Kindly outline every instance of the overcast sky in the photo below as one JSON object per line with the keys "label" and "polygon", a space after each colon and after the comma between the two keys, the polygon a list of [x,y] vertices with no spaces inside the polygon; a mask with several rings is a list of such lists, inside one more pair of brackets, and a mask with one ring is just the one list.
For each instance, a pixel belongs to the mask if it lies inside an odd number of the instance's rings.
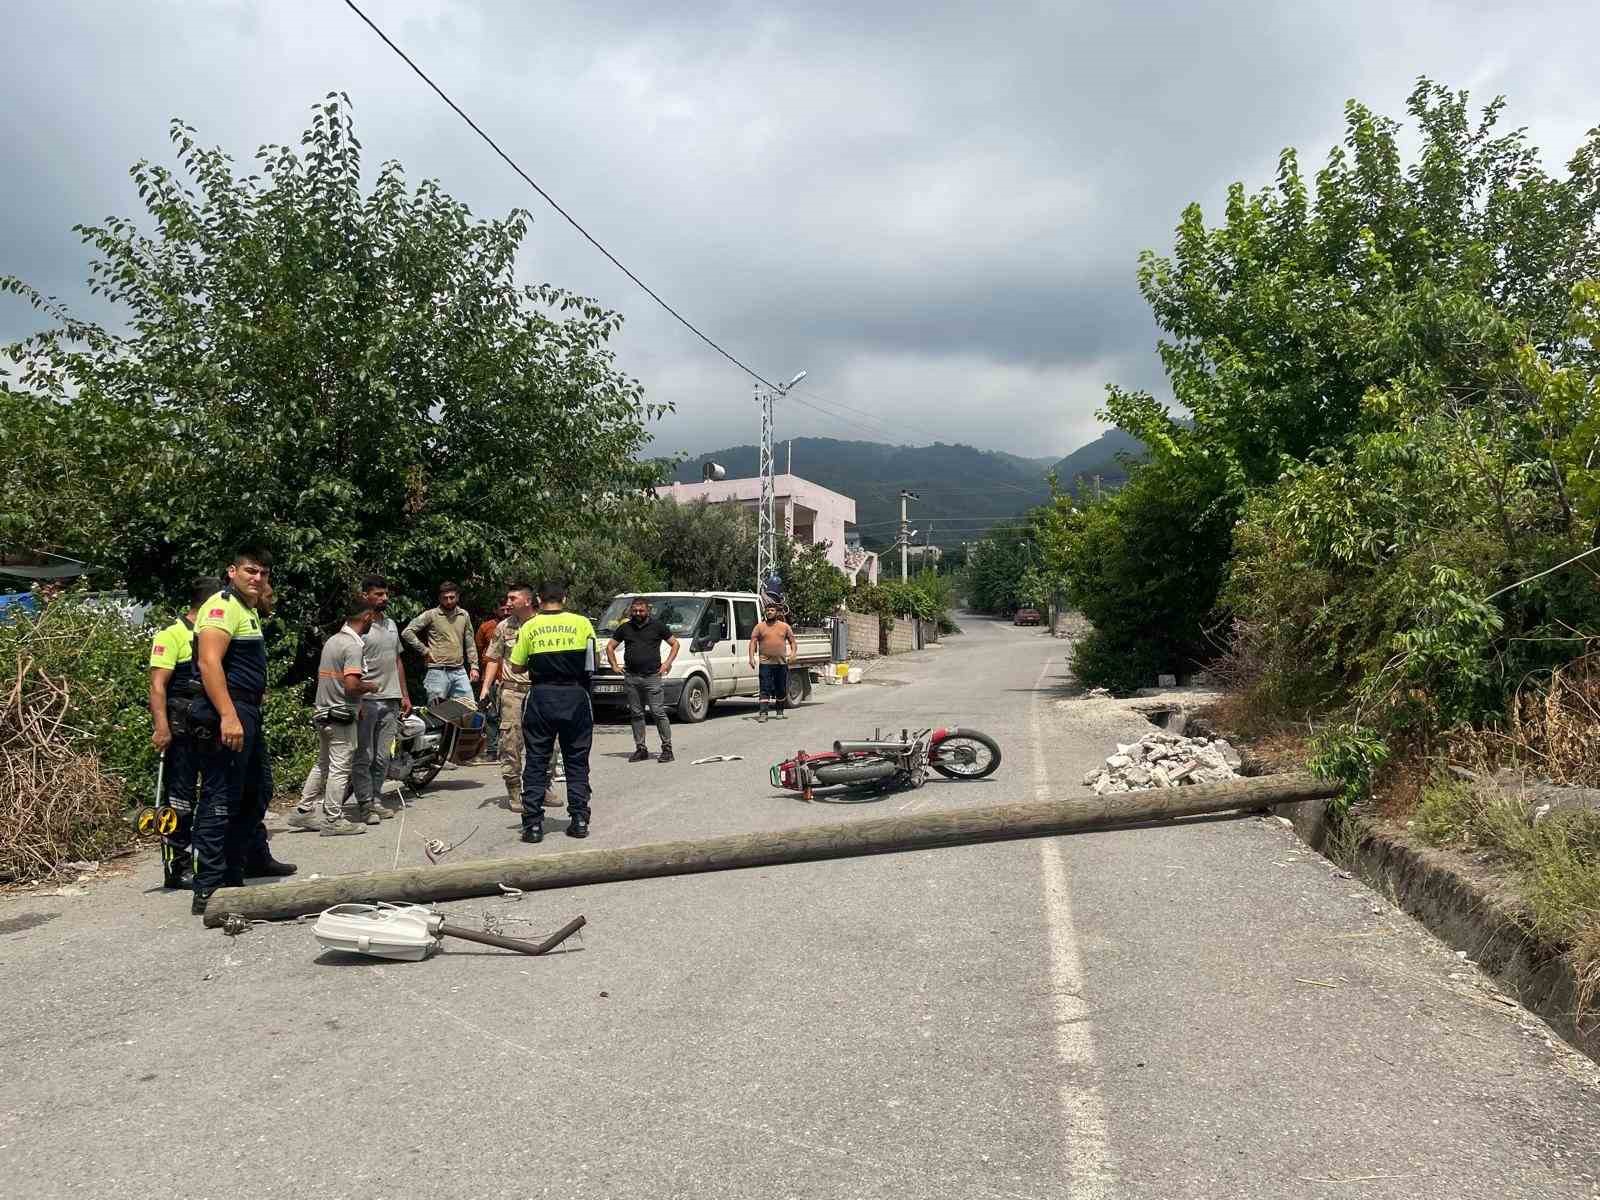
{"label": "overcast sky", "polygon": [[[1090,439],[1106,382],[1164,390],[1134,269],[1141,248],[1167,249],[1182,206],[1198,199],[1213,216],[1228,181],[1269,182],[1280,147],[1296,145],[1313,169],[1340,134],[1343,102],[1353,96],[1397,117],[1417,75],[1510,101],[1509,123],[1526,125],[1553,165],[1600,119],[1594,0],[1514,6],[1483,2],[1035,3],[552,3],[363,1],[363,7],[569,211],[681,312],[769,378],[810,375],[779,413],[779,432],[906,442],[957,441],[1033,456],[1060,455]],[[113,214],[141,216],[126,170],[140,156],[170,160],[166,122],[180,115],[245,164],[261,142],[297,140],[311,104],[332,89],[350,93],[369,166],[398,157],[413,180],[430,175],[483,216],[524,205],[535,214],[523,273],[592,295],[627,315],[620,365],[677,410],[656,428],[658,450],[692,452],[754,440],[759,428],[749,380],[678,326],[546,207],[337,0],[14,0],[6,6],[4,187],[0,189],[0,272],[14,273],[104,319],[85,296],[86,255],[69,226]],[[32,311],[0,298],[0,339],[32,329]]]}

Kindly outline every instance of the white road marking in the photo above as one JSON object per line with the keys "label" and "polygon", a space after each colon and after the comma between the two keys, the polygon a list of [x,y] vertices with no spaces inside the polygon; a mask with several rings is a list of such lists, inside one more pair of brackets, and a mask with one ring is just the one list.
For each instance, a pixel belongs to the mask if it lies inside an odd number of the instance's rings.
{"label": "white road marking", "polygon": [[[1065,1131],[1062,1153],[1069,1173],[1068,1194],[1076,1200],[1091,1200],[1108,1195],[1108,1188],[1115,1178],[1108,1144],[1102,1070],[1095,1046],[1090,1004],[1084,995],[1084,975],[1075,933],[1069,878],[1059,838],[1040,841],[1047,925],[1049,929],[1056,1049],[1063,1072],[1058,1094]],[[1037,680],[1031,714],[1035,799],[1046,800],[1051,794],[1040,690],[1053,663],[1046,661]]]}

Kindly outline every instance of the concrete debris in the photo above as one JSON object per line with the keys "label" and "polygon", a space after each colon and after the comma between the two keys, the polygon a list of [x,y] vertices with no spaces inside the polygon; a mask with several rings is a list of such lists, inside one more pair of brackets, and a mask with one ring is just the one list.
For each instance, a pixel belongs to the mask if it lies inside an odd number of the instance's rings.
{"label": "concrete debris", "polygon": [[1163,688],[1173,688],[1177,686],[1177,679],[1175,675],[1169,674],[1158,674],[1157,686]]}
{"label": "concrete debris", "polygon": [[1237,778],[1243,760],[1231,744],[1221,739],[1191,738],[1159,730],[1132,745],[1117,743],[1117,752],[1106,759],[1103,767],[1092,770],[1083,777],[1083,783],[1100,795],[1147,789],[1177,787],[1189,784],[1220,782]]}

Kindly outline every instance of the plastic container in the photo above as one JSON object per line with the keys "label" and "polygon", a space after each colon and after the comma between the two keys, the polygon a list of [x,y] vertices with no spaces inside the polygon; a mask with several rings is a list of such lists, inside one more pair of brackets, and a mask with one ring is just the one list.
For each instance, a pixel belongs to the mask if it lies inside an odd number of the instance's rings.
{"label": "plastic container", "polygon": [[860,684],[862,677],[862,669],[858,667],[849,668],[846,677],[846,682],[850,684]]}

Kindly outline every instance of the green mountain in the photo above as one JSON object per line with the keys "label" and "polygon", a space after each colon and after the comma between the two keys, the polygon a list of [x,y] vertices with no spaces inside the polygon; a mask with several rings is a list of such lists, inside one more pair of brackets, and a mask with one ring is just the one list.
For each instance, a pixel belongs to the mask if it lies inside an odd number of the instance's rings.
{"label": "green mountain", "polygon": [[[917,493],[922,499],[909,502],[909,515],[919,543],[930,532],[935,544],[949,545],[980,536],[987,528],[1046,501],[1045,462],[961,445],[895,446],[872,442],[803,437],[792,439],[793,473],[856,500],[858,528],[866,545],[880,547],[893,541],[899,514],[899,492],[903,488]],[[730,479],[756,475],[759,451],[752,444],[714,450],[685,461],[676,469],[675,478],[683,482],[699,482],[703,461],[721,463]],[[777,469],[781,473],[789,467],[791,441],[776,445]]]}
{"label": "green mountain", "polygon": [[1129,455],[1136,459],[1144,457],[1146,446],[1138,439],[1120,429],[1112,428],[1093,441],[1056,462],[1053,468],[1062,487],[1076,492],[1075,480],[1081,474],[1085,491],[1092,491],[1095,474],[1101,475],[1102,487],[1119,485],[1127,480],[1128,468],[1119,460],[1118,455]]}
{"label": "green mountain", "polygon": [[[894,541],[899,515],[899,491],[904,488],[920,495],[907,506],[918,543],[925,537],[947,547],[980,537],[992,526],[1020,516],[1048,499],[1047,474],[1054,468],[1062,485],[1071,489],[1075,475],[1082,474],[1086,488],[1092,488],[1092,476],[1100,474],[1103,487],[1114,487],[1127,479],[1127,468],[1116,459],[1119,453],[1142,455],[1143,443],[1115,428],[1062,459],[1025,457],[958,444],[937,443],[925,446],[895,446],[882,443],[806,437],[780,442],[775,449],[780,474],[792,466],[794,474],[856,500],[858,530],[867,546],[881,548]],[[700,454],[676,466],[673,478],[688,484],[702,479],[702,463],[712,460],[725,468],[728,479],[756,476],[759,449],[742,444]]]}

